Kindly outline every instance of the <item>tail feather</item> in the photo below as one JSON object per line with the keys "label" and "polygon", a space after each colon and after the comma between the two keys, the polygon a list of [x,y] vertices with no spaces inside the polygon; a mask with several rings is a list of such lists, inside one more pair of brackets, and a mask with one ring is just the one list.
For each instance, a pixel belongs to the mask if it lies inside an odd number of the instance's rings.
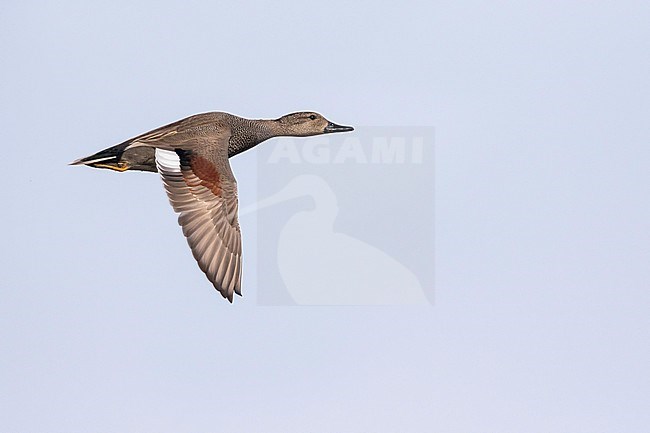
{"label": "tail feather", "polygon": [[152,172],[157,172],[155,157],[155,148],[146,146],[128,147],[133,144],[133,140],[127,140],[127,141],[100,151],[92,155],[72,161],[69,165],[84,165],[96,168],[109,169],[121,172],[129,170]]}
{"label": "tail feather", "polygon": [[104,163],[112,161],[118,161],[124,152],[125,148],[129,145],[125,142],[100,151],[90,156],[78,159],[70,163],[70,165],[89,165],[91,166],[96,163],[102,162]]}
{"label": "tail feather", "polygon": [[99,168],[105,168],[120,171],[128,170],[131,166],[128,161],[123,159],[123,155],[130,142],[128,141],[100,151],[92,155],[72,161],[69,165],[84,165]]}

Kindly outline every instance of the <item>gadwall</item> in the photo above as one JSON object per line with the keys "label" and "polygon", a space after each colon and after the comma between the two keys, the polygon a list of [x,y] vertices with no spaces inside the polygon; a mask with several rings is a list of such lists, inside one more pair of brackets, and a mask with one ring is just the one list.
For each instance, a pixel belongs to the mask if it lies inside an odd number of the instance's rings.
{"label": "gadwall", "polygon": [[241,234],[237,214],[238,206],[236,181],[229,164],[228,158],[251,148],[270,138],[280,136],[295,136],[304,137],[330,133],[352,131],[352,127],[334,124],[316,112],[301,112],[289,114],[273,120],[252,120],[221,112],[212,112],[192,116],[143,134],[90,156],[76,160],[70,165],[84,165],[121,171],[133,170],[156,171],[160,173],[172,207],[179,215],[178,221],[200,268],[218,291],[232,303],[234,292],[241,296]]}

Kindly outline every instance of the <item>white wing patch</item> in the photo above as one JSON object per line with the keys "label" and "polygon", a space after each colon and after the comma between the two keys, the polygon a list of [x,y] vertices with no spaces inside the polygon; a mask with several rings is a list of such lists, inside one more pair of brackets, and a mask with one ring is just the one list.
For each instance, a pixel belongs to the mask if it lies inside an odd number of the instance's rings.
{"label": "white wing patch", "polygon": [[155,154],[156,164],[159,172],[176,173],[180,173],[180,160],[176,152],[155,148]]}

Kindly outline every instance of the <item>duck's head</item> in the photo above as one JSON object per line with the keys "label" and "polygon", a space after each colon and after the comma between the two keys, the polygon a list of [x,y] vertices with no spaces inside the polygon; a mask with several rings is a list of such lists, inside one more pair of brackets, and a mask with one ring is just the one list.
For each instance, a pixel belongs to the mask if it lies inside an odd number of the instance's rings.
{"label": "duck's head", "polygon": [[314,112],[298,112],[286,115],[276,120],[284,131],[283,135],[298,136],[311,136],[329,133],[353,131],[354,127],[338,125],[328,120],[318,113]]}

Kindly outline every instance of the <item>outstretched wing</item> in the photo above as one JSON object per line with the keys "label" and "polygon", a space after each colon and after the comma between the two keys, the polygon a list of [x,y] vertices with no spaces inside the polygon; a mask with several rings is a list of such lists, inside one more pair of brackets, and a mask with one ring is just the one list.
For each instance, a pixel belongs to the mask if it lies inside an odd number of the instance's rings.
{"label": "outstretched wing", "polygon": [[201,269],[219,292],[232,303],[234,293],[241,295],[241,234],[237,216],[238,206],[236,181],[228,163],[227,138],[216,141],[187,149],[176,149],[172,151],[156,148],[156,162],[171,204],[176,212],[180,214],[178,220],[194,256]]}

